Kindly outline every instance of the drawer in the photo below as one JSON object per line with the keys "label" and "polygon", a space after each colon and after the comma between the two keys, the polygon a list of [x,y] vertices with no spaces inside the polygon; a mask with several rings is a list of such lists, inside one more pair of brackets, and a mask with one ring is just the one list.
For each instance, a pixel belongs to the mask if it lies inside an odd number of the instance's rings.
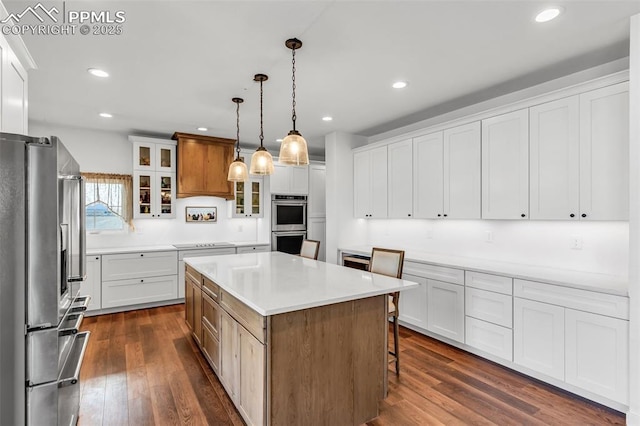
{"label": "drawer", "polygon": [[262,343],[265,343],[265,334],[266,322],[265,318],[223,290],[220,290],[220,306],[226,311],[239,323],[243,326]]}
{"label": "drawer", "polygon": [[190,280],[193,284],[199,286],[197,287],[201,287],[201,283],[202,277],[200,273],[195,270],[195,269],[188,265],[185,265],[185,280]]}
{"label": "drawer", "polygon": [[207,326],[215,337],[219,339],[219,328],[220,316],[219,305],[210,297],[206,293],[202,293],[202,319],[203,325]]}
{"label": "drawer", "polygon": [[473,288],[467,288],[465,292],[465,311],[466,315],[473,317],[477,319],[490,322],[504,327],[511,328],[513,315],[512,296]]}
{"label": "drawer", "polygon": [[405,262],[403,271],[409,274],[446,282],[462,285],[464,285],[464,270],[433,265],[411,262]]}
{"label": "drawer", "polygon": [[143,252],[122,254],[102,255],[102,281],[108,281],[160,276],[177,275],[177,252],[172,251],[166,252]]}
{"label": "drawer", "polygon": [[214,371],[217,375],[219,373],[220,349],[220,345],[219,340],[211,331],[207,326],[203,324],[202,343],[202,349],[205,356]]}
{"label": "drawer", "polygon": [[512,329],[503,327],[473,318],[467,316],[465,319],[465,328],[466,332],[465,341],[467,345],[478,349],[509,361],[513,361],[513,336]]}
{"label": "drawer", "polygon": [[250,253],[261,252],[269,252],[271,248],[267,245],[262,245],[260,246],[253,246],[237,247],[237,250],[236,248],[238,254]]}
{"label": "drawer", "polygon": [[465,284],[466,286],[490,291],[509,295],[513,295],[513,279],[509,277],[470,271],[465,271]]}
{"label": "drawer", "polygon": [[220,289],[218,285],[206,277],[202,277],[202,291],[206,294],[212,299],[217,302],[219,299]]}
{"label": "drawer", "polygon": [[177,275],[172,276],[113,281],[102,282],[102,308],[108,308],[168,300],[177,299]]}
{"label": "drawer", "polygon": [[514,295],[521,298],[538,301],[571,308],[582,311],[594,313],[622,319],[629,319],[629,299],[625,297],[579,289],[518,279],[514,279]]}

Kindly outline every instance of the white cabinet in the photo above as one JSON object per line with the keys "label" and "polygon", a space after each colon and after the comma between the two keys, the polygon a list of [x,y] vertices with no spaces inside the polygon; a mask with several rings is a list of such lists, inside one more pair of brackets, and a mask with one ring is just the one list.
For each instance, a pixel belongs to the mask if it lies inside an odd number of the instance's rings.
{"label": "white cabinet", "polygon": [[513,361],[513,333],[511,328],[501,326],[468,316],[465,319],[465,343],[470,346],[509,361]]}
{"label": "white cabinet", "polygon": [[256,218],[263,217],[264,213],[263,188],[263,178],[259,177],[254,177],[244,182],[235,182],[235,196],[232,202],[232,217],[237,218],[243,218],[252,217]]}
{"label": "white cabinet", "polygon": [[271,194],[300,195],[308,195],[309,191],[309,175],[308,166],[287,166],[278,164],[274,164],[274,172],[270,177],[270,190]]}
{"label": "white cabinet", "polygon": [[167,252],[140,252],[134,253],[102,255],[102,308],[110,308],[176,299],[178,295],[178,260],[176,251]]}
{"label": "white cabinet", "polygon": [[101,255],[87,255],[86,260],[86,280],[81,283],[79,296],[90,296],[91,298],[90,302],[87,308],[87,312],[101,309]]}
{"label": "white cabinet", "polygon": [[355,152],[354,155],[354,216],[364,218],[387,218],[387,146]]}
{"label": "white cabinet", "polygon": [[413,213],[413,175],[412,170],[413,158],[412,139],[391,144],[387,146],[388,176],[388,218],[411,218]]}
{"label": "white cabinet", "polygon": [[482,219],[528,219],[529,211],[529,145],[528,110],[524,109],[482,120]]}
{"label": "white cabinet", "polygon": [[624,320],[579,311],[566,308],[565,315],[566,349],[566,382],[623,404],[628,404],[628,393],[629,359],[628,344],[629,322]]}
{"label": "white cabinet", "polygon": [[21,134],[28,134],[28,76],[26,71],[20,63],[4,37],[0,35],[1,66],[0,79],[2,98],[1,104],[0,127],[1,132]]}
{"label": "white cabinet", "polygon": [[485,321],[508,328],[512,328],[512,319],[513,315],[512,306],[512,296],[479,289],[470,287],[465,288],[465,311],[466,315]]}
{"label": "white cabinet", "polygon": [[308,208],[308,218],[326,217],[326,169],[325,165],[317,164],[309,164],[309,185]]}
{"label": "white cabinet", "polygon": [[413,196],[414,210],[414,217],[419,218],[431,218],[442,217],[444,209],[443,205],[444,199],[444,190],[443,133],[439,132],[419,137],[413,139],[413,155],[414,192]]}
{"label": "white cabinet", "polygon": [[472,123],[414,139],[414,156],[413,169],[415,187],[413,197],[416,218],[442,218],[477,219],[481,217],[481,153],[480,122]]}
{"label": "white cabinet", "polygon": [[530,120],[530,219],[555,220],[576,220],[580,217],[579,196],[579,107],[578,96],[573,96],[533,107],[529,109]]}
{"label": "white cabinet", "polygon": [[320,245],[318,257],[318,260],[325,261],[326,257],[326,218],[322,217],[318,217],[314,218],[309,218],[308,221],[307,234],[307,238],[313,240],[320,241]]}
{"label": "white cabinet", "polygon": [[236,249],[236,254],[252,253],[265,252],[269,252],[270,250],[270,246],[268,245],[257,245],[253,246],[249,246],[237,247]]}
{"label": "white cabinet", "polygon": [[148,218],[175,218],[176,180],[176,141],[133,136],[129,136],[129,140],[133,143],[133,198],[134,206],[133,211],[135,219]]}
{"label": "white cabinet", "polygon": [[430,331],[459,342],[464,342],[464,324],[465,320],[464,305],[464,286],[445,282],[427,279],[427,329]]}
{"label": "white cabinet", "polygon": [[518,364],[559,380],[565,380],[565,352],[564,341],[565,337],[564,320],[564,308],[559,306],[514,297],[514,362]]}
{"label": "white cabinet", "polygon": [[423,277],[404,273],[402,278],[408,280],[420,283],[418,287],[407,290],[400,293],[399,306],[399,319],[404,322],[421,328],[427,330],[427,279]]}
{"label": "white cabinet", "polygon": [[580,216],[592,220],[628,220],[629,200],[629,102],[628,83],[621,83],[585,93],[580,95],[580,203],[581,207]]}

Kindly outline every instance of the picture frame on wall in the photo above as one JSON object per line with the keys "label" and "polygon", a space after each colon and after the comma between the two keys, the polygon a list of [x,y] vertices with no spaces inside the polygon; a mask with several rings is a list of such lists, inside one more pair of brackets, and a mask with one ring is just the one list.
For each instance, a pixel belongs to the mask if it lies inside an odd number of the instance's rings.
{"label": "picture frame on wall", "polygon": [[185,221],[188,223],[213,223],[217,222],[217,207],[208,207],[190,206],[186,206],[185,209]]}

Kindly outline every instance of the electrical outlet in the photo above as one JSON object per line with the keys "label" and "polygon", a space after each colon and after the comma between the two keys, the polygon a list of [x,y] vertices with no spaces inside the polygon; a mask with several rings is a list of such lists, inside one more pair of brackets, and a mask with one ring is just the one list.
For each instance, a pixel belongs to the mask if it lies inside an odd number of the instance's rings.
{"label": "electrical outlet", "polygon": [[485,231],[485,242],[490,243],[494,242],[493,241],[493,235],[492,231]]}
{"label": "electrical outlet", "polygon": [[577,235],[572,235],[571,238],[571,248],[575,250],[581,250],[583,246],[583,241],[581,236]]}

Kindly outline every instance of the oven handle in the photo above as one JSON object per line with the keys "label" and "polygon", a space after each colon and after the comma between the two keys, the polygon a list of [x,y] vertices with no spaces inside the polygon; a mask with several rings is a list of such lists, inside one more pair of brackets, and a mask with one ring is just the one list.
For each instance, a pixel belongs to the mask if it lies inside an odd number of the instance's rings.
{"label": "oven handle", "polygon": [[79,198],[78,203],[79,213],[78,211],[79,221],[79,237],[78,241],[79,249],[79,263],[78,275],[68,277],[68,282],[79,282],[87,280],[86,279],[86,214],[83,207],[85,202],[85,179],[80,175],[70,175],[61,177],[66,180],[71,180],[78,181],[78,194]]}
{"label": "oven handle", "polygon": [[58,388],[74,385],[78,383],[80,375],[80,371],[89,340],[90,332],[86,332],[78,333],[75,337],[72,347],[62,370],[60,378],[58,381]]}

